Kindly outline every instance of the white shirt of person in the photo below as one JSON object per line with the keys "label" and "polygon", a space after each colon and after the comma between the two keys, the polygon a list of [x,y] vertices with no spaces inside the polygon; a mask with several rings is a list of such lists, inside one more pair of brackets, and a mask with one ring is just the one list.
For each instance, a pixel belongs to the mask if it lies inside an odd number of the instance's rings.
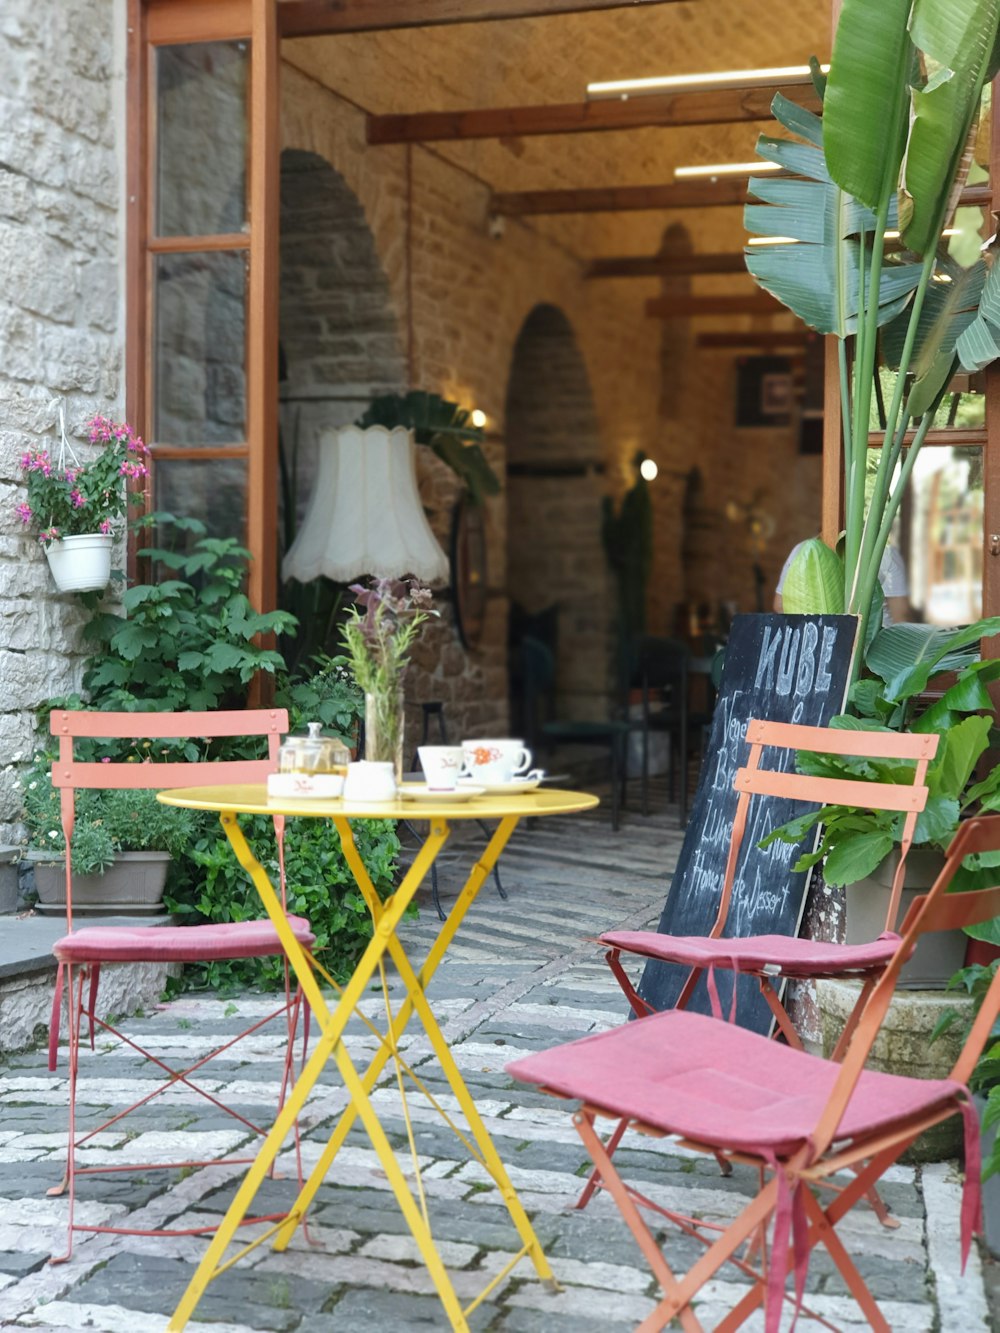
{"label": "white shirt of person", "polygon": [[[883,626],[893,623],[888,600],[895,597],[906,598],[909,592],[906,568],[901,555],[895,547],[887,544],[880,563],[879,580],[885,600],[883,606]],[[782,568],[776,587],[776,594],[780,596],[791,564],[805,542],[799,542],[791,550]]]}

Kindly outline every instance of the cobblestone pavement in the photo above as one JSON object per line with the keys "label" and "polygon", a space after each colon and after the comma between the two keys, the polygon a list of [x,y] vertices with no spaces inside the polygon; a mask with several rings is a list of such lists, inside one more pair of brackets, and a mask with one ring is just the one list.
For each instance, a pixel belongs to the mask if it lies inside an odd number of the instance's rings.
{"label": "cobblestone pavement", "polygon": [[[611,1202],[598,1196],[583,1215],[566,1211],[581,1186],[586,1161],[565,1107],[508,1080],[502,1067],[517,1054],[617,1024],[624,1016],[623,1000],[591,940],[603,927],[643,927],[656,919],[680,844],[675,811],[644,820],[632,812],[617,836],[603,811],[590,815],[521,827],[501,863],[508,901],[486,886],[430,988],[455,1054],[564,1289],[557,1295],[544,1290],[523,1261],[472,1317],[472,1327],[492,1333],[614,1333],[631,1328],[652,1308],[657,1288]],[[61,1176],[66,1066],[49,1075],[43,1051],[12,1058],[0,1073],[0,1324],[12,1327],[130,1333],[162,1330],[205,1247],[201,1237],[165,1239],[94,1235],[77,1240],[73,1261],[53,1268],[45,1259],[64,1245],[66,1201],[44,1194]],[[210,1286],[193,1326],[216,1333],[258,1330],[389,1333],[447,1325],[373,1151],[356,1127],[316,1203],[310,1247],[300,1233],[285,1254],[261,1246]],[[969,1333],[991,1327],[979,1257],[974,1252],[964,1281],[958,1277],[960,1178],[955,1163],[893,1168],[883,1192],[902,1225],[890,1233],[862,1209],[840,1229],[893,1329],[913,1333]],[[497,1194],[446,1126],[418,1098],[411,1103],[433,1227],[461,1298],[470,1299],[518,1248]],[[216,1166],[167,1181],[165,1172],[82,1181],[78,1211],[93,1223],[192,1226],[221,1215],[241,1168]],[[219,1156],[249,1140],[231,1121],[178,1086],[157,1104],[101,1135],[80,1157],[110,1162],[126,1149],[133,1160]],[[742,1172],[724,1181],[713,1164],[671,1146],[629,1136],[619,1158],[657,1201],[708,1217],[729,1218],[753,1186]],[[194,1058],[267,1004],[262,998],[189,996],[134,1022],[148,1043],[165,1058]],[[253,1119],[272,1117],[277,1093],[279,1039],[263,1030],[202,1080]],[[80,1089],[84,1124],[94,1124],[142,1094],[150,1072],[136,1057],[99,1042],[99,1055],[86,1058]],[[808,1303],[838,1329],[866,1327],[831,1264],[819,1253],[810,1265]],[[328,1073],[307,1106],[305,1160],[310,1165],[346,1099],[335,1077]],[[405,1125],[389,1070],[374,1095],[385,1124],[405,1155]],[[739,1276],[707,1287],[697,1313],[711,1327],[740,1291]],[[412,957],[423,956],[438,925],[428,900],[403,932]],[[290,1179],[267,1181],[258,1201],[269,1212],[293,1196]],[[347,1042],[356,1061],[373,1047],[372,1037],[355,1021]],[[666,1253],[684,1269],[693,1243],[671,1236]],[[441,1076],[430,1065],[421,1071],[446,1107],[454,1106]],[[426,1063],[426,1045],[413,1030],[406,1043],[411,1063]],[[442,870],[445,897],[459,886],[458,865]],[[372,994],[363,1007],[375,1017],[382,999]],[[467,833],[459,859],[475,855]]]}

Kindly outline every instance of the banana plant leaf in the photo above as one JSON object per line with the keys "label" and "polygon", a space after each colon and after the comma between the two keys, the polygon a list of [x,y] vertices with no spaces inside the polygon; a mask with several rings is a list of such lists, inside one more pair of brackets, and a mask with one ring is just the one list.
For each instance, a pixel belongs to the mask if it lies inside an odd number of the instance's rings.
{"label": "banana plant leaf", "polygon": [[[913,113],[901,184],[900,227],[905,245],[922,254],[935,247],[944,221],[949,188],[957,173],[970,128],[977,116],[982,89],[993,60],[1000,19],[1000,0],[914,0],[910,28],[911,39],[923,54],[929,76],[925,86],[912,91]],[[884,0],[874,9],[881,10]]]}
{"label": "banana plant leaf", "polygon": [[844,569],[841,557],[818,537],[803,542],[786,573],[781,592],[783,611],[793,614],[842,614],[844,610]]}
{"label": "banana plant leaf", "polygon": [[994,258],[985,281],[980,299],[978,315],[966,328],[958,339],[956,348],[962,367],[969,371],[976,371],[991,363],[1000,353],[1000,267]]}
{"label": "banana plant leaf", "polygon": [[982,619],[959,630],[926,625],[902,624],[886,627],[874,639],[866,655],[866,665],[885,682],[885,697],[891,701],[899,701],[921,693],[933,675],[966,666],[979,656],[978,646],[980,638],[1000,633],[1000,616]]}
{"label": "banana plant leaf", "polygon": [[[930,408],[952,375],[956,359],[956,345],[967,328],[976,320],[986,278],[986,265],[980,260],[966,270],[951,261],[943,260],[936,267],[935,280],[929,284],[918,321],[910,368],[913,379],[906,410],[910,418],[919,418]],[[905,313],[882,328],[881,349],[885,363],[894,370],[899,366],[910,322],[909,313]]]}
{"label": "banana plant leaf", "polygon": [[905,86],[912,59],[912,46],[907,28],[912,0],[845,0],[841,8],[824,103],[824,133],[827,161],[833,180],[845,192],[876,210],[886,188],[895,189],[903,145],[902,111]]}
{"label": "banana plant leaf", "polygon": [[[798,174],[794,177],[751,178],[748,191],[763,202],[747,204],[744,214],[746,230],[761,236],[789,237],[793,243],[746,248],[747,268],[761,286],[815,330],[844,338],[856,332],[860,264],[864,235],[874,230],[876,217],[837,186],[830,177],[821,149],[823,129],[819,118],[778,94],[771,105],[774,116],[784,128],[809,140],[806,144],[762,135],[756,148],[760,156]],[[879,288],[879,325],[891,320],[904,309],[920,279],[920,265],[903,257],[883,266]]]}

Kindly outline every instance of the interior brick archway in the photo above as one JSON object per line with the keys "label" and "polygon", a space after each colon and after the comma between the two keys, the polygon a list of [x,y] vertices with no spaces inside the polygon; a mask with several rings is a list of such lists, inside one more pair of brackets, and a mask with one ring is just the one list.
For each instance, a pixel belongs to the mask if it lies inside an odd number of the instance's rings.
{"label": "interior brick archway", "polygon": [[561,715],[600,717],[607,714],[614,613],[611,581],[600,538],[603,488],[601,477],[603,450],[587,370],[570,321],[558,306],[543,303],[532,310],[522,326],[514,348],[506,397],[505,430],[507,449],[507,583],[511,604],[512,644],[526,629],[552,641],[556,658],[555,707]]}

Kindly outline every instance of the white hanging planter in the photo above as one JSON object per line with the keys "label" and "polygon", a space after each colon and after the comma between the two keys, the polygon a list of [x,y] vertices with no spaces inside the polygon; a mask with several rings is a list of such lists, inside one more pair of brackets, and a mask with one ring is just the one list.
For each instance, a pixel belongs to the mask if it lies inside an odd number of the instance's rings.
{"label": "white hanging planter", "polygon": [[44,549],[57,588],[62,592],[84,592],[104,589],[110,581],[112,545],[111,534],[94,533],[70,536],[50,543]]}

